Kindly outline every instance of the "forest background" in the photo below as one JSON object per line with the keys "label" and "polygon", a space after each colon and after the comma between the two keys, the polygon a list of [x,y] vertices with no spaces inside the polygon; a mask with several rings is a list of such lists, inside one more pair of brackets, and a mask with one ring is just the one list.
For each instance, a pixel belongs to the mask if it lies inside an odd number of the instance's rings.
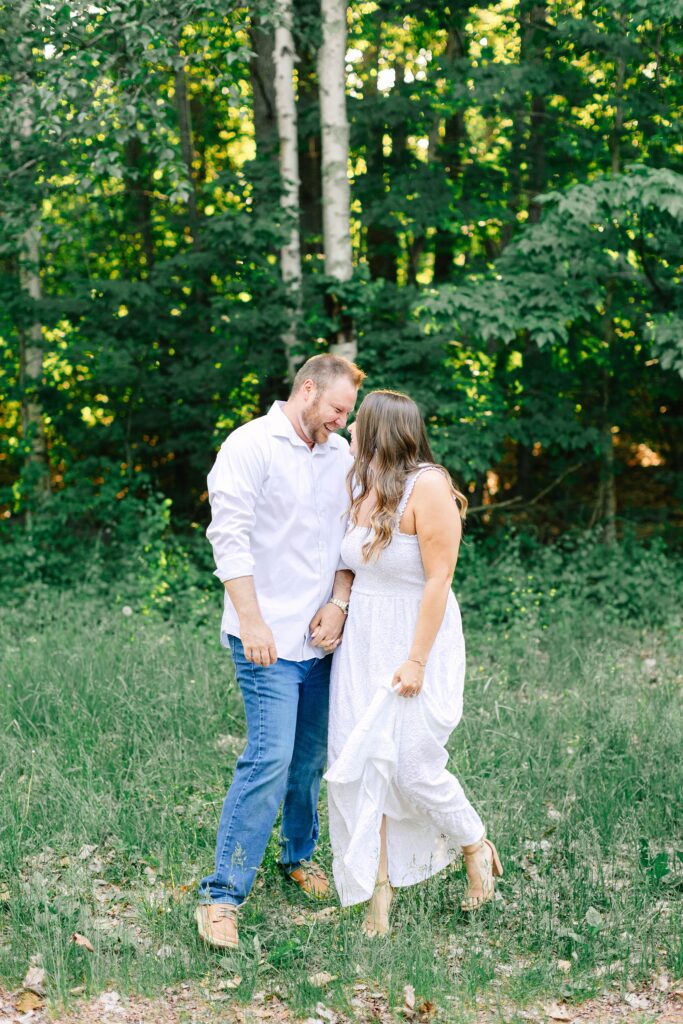
{"label": "forest background", "polygon": [[[574,547],[613,546],[618,537],[675,541],[680,527],[683,301],[680,283],[683,176],[680,5],[649,0],[599,4],[508,2],[489,4],[352,3],[346,25],[336,21],[324,52],[321,12],[314,0],[246,6],[193,1],[40,4],[25,0],[0,5],[2,174],[0,242],[0,522],[3,574],[45,583],[127,575],[136,560],[152,601],[210,583],[205,477],[215,450],[227,433],[286,395],[288,373],[304,356],[333,347],[354,354],[368,374],[367,386],[405,389],[421,404],[435,452],[471,496],[470,532],[501,554],[501,528],[522,552],[589,530]],[[342,81],[342,108],[321,113],[321,103]],[[328,166],[323,168],[322,133],[329,133]]]}

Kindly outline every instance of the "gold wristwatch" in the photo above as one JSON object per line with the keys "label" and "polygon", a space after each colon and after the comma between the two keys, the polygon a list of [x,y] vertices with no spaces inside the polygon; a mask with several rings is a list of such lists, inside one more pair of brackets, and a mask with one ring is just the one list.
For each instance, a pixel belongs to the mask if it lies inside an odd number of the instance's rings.
{"label": "gold wristwatch", "polygon": [[345,615],[348,615],[349,602],[345,601],[335,598],[331,598],[328,602],[336,606],[342,610]]}

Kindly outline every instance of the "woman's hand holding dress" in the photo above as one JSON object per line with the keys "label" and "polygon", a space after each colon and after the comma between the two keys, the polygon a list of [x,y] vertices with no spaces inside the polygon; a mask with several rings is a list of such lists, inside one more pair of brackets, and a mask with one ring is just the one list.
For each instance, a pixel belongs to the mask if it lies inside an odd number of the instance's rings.
{"label": "woman's hand holding dress", "polygon": [[398,694],[403,697],[413,697],[418,695],[422,689],[424,682],[424,667],[416,662],[410,661],[406,661],[395,671],[392,681],[392,686],[398,687]]}

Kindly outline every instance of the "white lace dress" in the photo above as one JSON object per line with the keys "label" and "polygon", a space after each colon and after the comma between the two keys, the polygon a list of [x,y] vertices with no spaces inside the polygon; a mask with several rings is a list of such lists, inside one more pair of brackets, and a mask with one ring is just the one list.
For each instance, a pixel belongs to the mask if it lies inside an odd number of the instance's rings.
{"label": "white lace dress", "polygon": [[[355,574],[343,641],[334,656],[331,676],[328,787],[330,831],[334,880],[344,907],[370,899],[378,871],[382,815],[387,815],[388,876],[393,887],[416,884],[441,870],[459,854],[462,846],[478,841],[485,829],[455,776],[446,769],[448,757],[444,744],[462,716],[465,650],[458,604],[453,593],[449,593],[445,615],[427,663],[423,689],[416,698],[401,698],[390,685],[394,672],[407,659],[413,639],[425,578],[417,537],[401,533],[396,526],[392,540],[375,561],[363,564],[361,548],[369,536],[369,527],[351,527],[342,542],[342,560]],[[395,520],[399,523],[417,476],[433,467],[423,467],[409,478]]]}

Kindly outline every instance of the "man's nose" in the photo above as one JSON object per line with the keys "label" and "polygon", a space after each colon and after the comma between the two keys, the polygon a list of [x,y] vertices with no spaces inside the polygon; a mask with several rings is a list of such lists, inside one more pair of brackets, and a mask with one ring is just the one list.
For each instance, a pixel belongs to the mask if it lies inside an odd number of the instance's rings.
{"label": "man's nose", "polygon": [[337,417],[336,422],[340,428],[345,428],[348,418],[348,414],[341,413]]}

